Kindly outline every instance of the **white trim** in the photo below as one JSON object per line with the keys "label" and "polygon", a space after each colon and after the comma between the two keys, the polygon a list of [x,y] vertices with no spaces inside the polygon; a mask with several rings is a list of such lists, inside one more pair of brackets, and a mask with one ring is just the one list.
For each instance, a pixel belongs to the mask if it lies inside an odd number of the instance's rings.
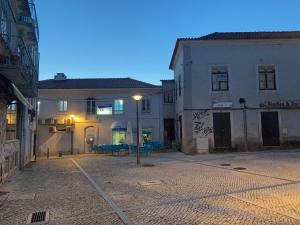
{"label": "white trim", "polygon": [[[209,83],[208,81],[209,87],[209,92],[211,95],[215,94],[226,93],[231,94],[231,86],[232,88],[231,79],[231,74],[232,70],[231,69],[231,65],[229,64],[210,64],[208,69],[209,73]],[[223,67],[221,66],[226,67],[227,67],[228,75],[228,90],[224,91],[220,90],[222,91],[216,91],[212,90],[212,67]]]}
{"label": "white trim", "polygon": [[[256,86],[257,92],[258,94],[271,93],[275,93],[279,92],[279,79],[278,72],[279,74],[278,64],[272,64],[274,63],[267,64],[269,63],[265,63],[261,64],[256,64]],[[275,70],[275,87],[277,87],[273,90],[260,90],[260,86],[259,71],[259,66],[274,66]]]}

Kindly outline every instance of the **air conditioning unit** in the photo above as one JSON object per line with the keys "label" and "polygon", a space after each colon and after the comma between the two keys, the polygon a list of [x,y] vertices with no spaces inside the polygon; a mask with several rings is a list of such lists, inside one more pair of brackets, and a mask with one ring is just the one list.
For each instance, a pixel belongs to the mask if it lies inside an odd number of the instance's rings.
{"label": "air conditioning unit", "polygon": [[45,125],[46,123],[45,119],[39,119],[38,122],[39,125]]}
{"label": "air conditioning unit", "polygon": [[55,120],[51,118],[46,118],[48,119],[45,119],[46,124],[51,125],[55,125],[56,124],[56,120]]}
{"label": "air conditioning unit", "polygon": [[53,126],[49,127],[49,133],[53,133],[57,132],[56,126]]}
{"label": "air conditioning unit", "polygon": [[64,124],[68,125],[72,125],[72,119],[64,119]]}

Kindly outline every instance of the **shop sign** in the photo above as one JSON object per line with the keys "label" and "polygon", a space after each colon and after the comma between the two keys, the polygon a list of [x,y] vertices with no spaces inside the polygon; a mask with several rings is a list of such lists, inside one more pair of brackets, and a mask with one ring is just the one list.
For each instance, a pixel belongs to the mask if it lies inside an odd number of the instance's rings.
{"label": "shop sign", "polygon": [[262,103],[260,104],[260,108],[279,108],[296,109],[300,109],[300,101],[268,101],[264,103]]}

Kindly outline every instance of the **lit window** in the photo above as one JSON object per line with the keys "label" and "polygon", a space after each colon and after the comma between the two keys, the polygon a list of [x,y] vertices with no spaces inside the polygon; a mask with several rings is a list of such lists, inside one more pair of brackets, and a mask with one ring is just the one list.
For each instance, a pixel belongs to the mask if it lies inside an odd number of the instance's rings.
{"label": "lit window", "polygon": [[276,90],[276,81],[275,70],[275,66],[260,66],[258,67],[259,79],[259,89],[262,90]]}
{"label": "lit window", "polygon": [[117,114],[123,114],[124,112],[124,103],[123,99],[118,99],[114,101],[114,113]]}
{"label": "lit window", "polygon": [[101,104],[97,106],[97,115],[112,115],[112,104]]}
{"label": "lit window", "polygon": [[112,144],[114,145],[125,144],[126,142],[126,131],[124,130],[113,130],[112,133]]}
{"label": "lit window", "polygon": [[67,104],[68,106],[67,101],[67,100],[60,100],[58,103],[58,108],[59,112],[67,112],[67,106],[68,108]]}
{"label": "lit window", "polygon": [[152,110],[151,109],[150,99],[144,98],[142,100],[142,112],[144,113],[148,113]]}
{"label": "lit window", "polygon": [[144,128],[143,130],[142,128],[143,142],[146,143],[147,143],[153,140],[152,135],[152,128]]}
{"label": "lit window", "polygon": [[87,115],[95,115],[96,113],[96,100],[92,98],[88,98],[90,99],[87,99],[87,111],[86,109]]}
{"label": "lit window", "polygon": [[16,139],[16,135],[17,117],[17,106],[15,101],[9,105],[7,109],[6,120],[6,140],[12,140]]}
{"label": "lit window", "polygon": [[212,80],[212,91],[227,91],[229,90],[228,79],[228,68],[225,66],[214,66],[213,65],[211,74]]}

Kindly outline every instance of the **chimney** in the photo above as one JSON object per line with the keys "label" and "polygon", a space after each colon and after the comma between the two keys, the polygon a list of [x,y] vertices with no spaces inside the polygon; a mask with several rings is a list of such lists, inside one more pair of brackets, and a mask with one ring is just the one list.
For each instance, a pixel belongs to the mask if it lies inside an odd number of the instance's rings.
{"label": "chimney", "polygon": [[54,77],[55,80],[66,80],[67,78],[67,76],[63,73],[57,73]]}

